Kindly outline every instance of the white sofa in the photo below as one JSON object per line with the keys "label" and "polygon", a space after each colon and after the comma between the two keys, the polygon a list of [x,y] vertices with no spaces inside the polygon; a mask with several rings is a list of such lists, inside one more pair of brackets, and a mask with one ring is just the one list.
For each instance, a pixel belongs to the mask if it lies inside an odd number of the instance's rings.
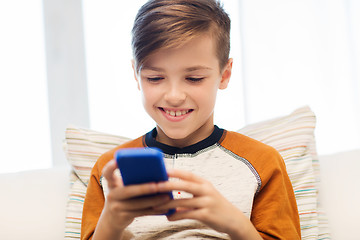
{"label": "white sofa", "polygon": [[[64,222],[66,211],[67,196],[69,187],[69,180],[70,166],[63,166],[49,169],[7,174],[0,175],[0,189],[1,193],[0,202],[0,240],[32,239],[41,240],[57,240],[64,239]],[[336,240],[350,240],[360,239],[358,232],[360,225],[360,185],[360,149],[352,151],[324,156],[320,156],[321,179],[320,194],[320,201],[324,209],[328,216],[332,238]]]}

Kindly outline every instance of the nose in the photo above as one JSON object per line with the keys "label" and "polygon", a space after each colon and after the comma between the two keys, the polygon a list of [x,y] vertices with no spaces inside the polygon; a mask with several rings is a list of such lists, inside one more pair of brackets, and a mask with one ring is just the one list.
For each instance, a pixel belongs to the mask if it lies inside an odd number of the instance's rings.
{"label": "nose", "polygon": [[169,84],[169,87],[168,87],[164,97],[165,101],[166,101],[173,106],[179,106],[185,101],[186,97],[186,93],[182,87],[178,84]]}

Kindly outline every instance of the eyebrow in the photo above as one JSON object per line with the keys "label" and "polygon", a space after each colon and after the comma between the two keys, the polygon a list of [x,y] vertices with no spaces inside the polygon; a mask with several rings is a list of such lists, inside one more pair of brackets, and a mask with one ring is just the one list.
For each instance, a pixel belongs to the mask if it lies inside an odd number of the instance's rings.
{"label": "eyebrow", "polygon": [[[190,72],[200,70],[212,70],[212,68],[200,65],[191,67],[185,69],[185,71]],[[165,70],[164,69],[151,66],[144,66],[143,65],[142,70],[149,70],[161,72],[165,72]]]}
{"label": "eyebrow", "polygon": [[164,69],[150,66],[144,66],[140,69],[143,70],[149,70],[161,72],[164,72]]}
{"label": "eyebrow", "polygon": [[198,66],[191,67],[184,69],[189,72],[199,70],[212,70],[212,68],[200,65]]}

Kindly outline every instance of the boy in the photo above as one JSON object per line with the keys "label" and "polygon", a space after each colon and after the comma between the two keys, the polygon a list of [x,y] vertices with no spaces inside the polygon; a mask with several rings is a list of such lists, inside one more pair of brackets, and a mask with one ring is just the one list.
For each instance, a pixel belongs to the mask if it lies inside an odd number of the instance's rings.
{"label": "boy", "polygon": [[[265,239],[300,239],[299,219],[294,194],[283,161],[277,152],[272,148],[240,134],[221,129],[214,125],[213,119],[217,90],[226,88],[231,75],[232,61],[229,57],[229,49],[230,19],[216,0],[150,0],[139,11],[134,23],[132,44],[134,56],[133,66],[135,78],[142,95],[144,108],[156,123],[156,127],[145,135],[116,148],[100,157],[93,169],[84,204],[82,224],[82,239]],[[124,186],[119,175],[115,174],[117,167],[113,157],[117,149],[130,147],[157,147],[163,151],[169,177],[180,179],[175,181]],[[135,198],[143,195],[168,192],[172,190],[176,198],[172,200],[165,194],[149,197]],[[176,208],[176,212],[169,216],[160,215],[172,208]]]}

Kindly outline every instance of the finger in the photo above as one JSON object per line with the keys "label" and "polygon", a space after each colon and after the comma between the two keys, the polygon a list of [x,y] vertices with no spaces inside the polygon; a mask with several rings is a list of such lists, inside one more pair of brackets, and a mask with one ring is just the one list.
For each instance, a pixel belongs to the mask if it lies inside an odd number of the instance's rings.
{"label": "finger", "polygon": [[169,201],[163,204],[156,207],[154,208],[159,210],[162,209],[169,209],[176,208],[177,210],[186,209],[199,209],[204,207],[208,205],[208,199],[205,197],[201,197],[199,198],[179,199]]}
{"label": "finger", "polygon": [[115,203],[110,211],[115,212],[119,212],[122,216],[126,216],[126,218],[134,218],[139,216],[152,215],[159,215],[167,213],[170,209],[157,209],[156,206],[162,205],[169,201],[171,199],[170,198],[163,195],[164,196],[159,196],[148,198],[149,201],[142,200],[138,199],[138,201],[130,200],[123,201]]}
{"label": "finger", "polygon": [[131,216],[133,218],[142,216],[157,215],[163,215],[167,213],[169,211],[167,210],[159,210],[151,208],[147,208],[149,209],[145,209],[136,211],[131,211],[127,212],[129,216]]}
{"label": "finger", "polygon": [[128,185],[120,188],[116,188],[112,189],[111,193],[110,193],[113,198],[117,200],[134,199],[132,198],[140,197],[146,195],[150,195],[158,193],[158,191],[157,187],[155,183],[143,183],[145,184]]}
{"label": "finger", "polygon": [[156,210],[152,208],[146,208],[148,209],[133,210],[121,211],[121,213],[117,214],[117,217],[123,219],[133,219],[137,217],[153,215],[163,215],[167,213],[169,211],[167,210]]}
{"label": "finger", "polygon": [[204,212],[206,210],[200,209],[186,209],[188,210],[176,211],[175,213],[168,216],[167,217],[169,221],[175,221],[185,219],[190,219],[202,221],[203,220]]}
{"label": "finger", "polygon": [[121,208],[125,209],[128,211],[137,211],[141,210],[150,209],[162,211],[166,210],[166,208],[157,208],[164,205],[170,201],[170,199],[169,195],[165,194],[160,194],[162,195],[158,195],[150,197],[143,197],[132,199],[126,200],[121,202]]}
{"label": "finger", "polygon": [[181,181],[171,181],[161,182],[156,184],[157,186],[158,192],[182,191],[192,194],[194,196],[200,196],[205,195],[208,190],[208,185],[203,183],[201,184],[183,180]]}
{"label": "finger", "polygon": [[112,159],[104,166],[102,174],[105,178],[107,180],[109,189],[112,189],[118,186],[119,184],[120,181],[121,183],[120,177],[115,174],[115,170],[117,169],[117,164],[115,160],[113,159]]}

